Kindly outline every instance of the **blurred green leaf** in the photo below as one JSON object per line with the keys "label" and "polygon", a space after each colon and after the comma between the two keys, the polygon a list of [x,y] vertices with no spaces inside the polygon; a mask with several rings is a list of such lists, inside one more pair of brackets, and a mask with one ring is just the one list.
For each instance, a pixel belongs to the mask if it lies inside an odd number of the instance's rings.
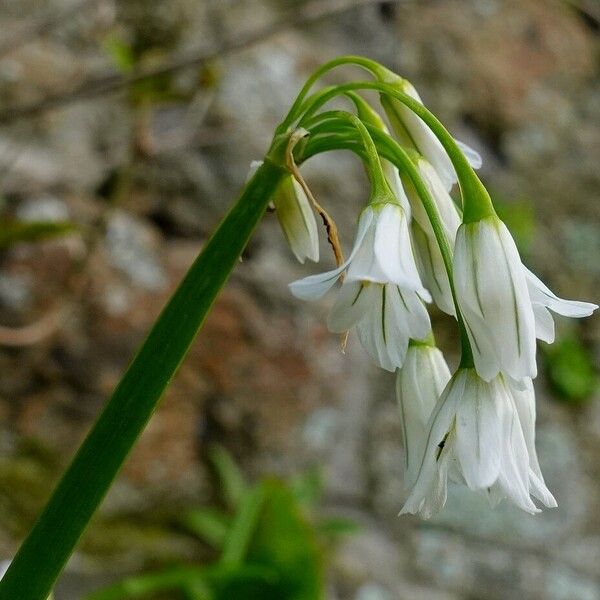
{"label": "blurred green leaf", "polygon": [[259,519],[265,496],[265,487],[263,482],[243,494],[238,510],[234,518],[226,537],[222,554],[219,562],[224,565],[231,565],[240,564],[244,561],[249,544],[258,524]]}
{"label": "blurred green leaf", "polygon": [[115,65],[121,72],[128,73],[134,70],[136,61],[131,47],[123,40],[115,34],[110,34],[104,39],[103,46],[105,51]]}
{"label": "blurred green leaf", "polygon": [[322,494],[323,486],[323,474],[321,469],[317,467],[312,469],[305,473],[299,474],[293,478],[290,485],[293,493],[298,503],[309,508],[314,506],[319,500]]}
{"label": "blurred green leaf", "polygon": [[526,254],[530,249],[534,239],[536,228],[536,222],[534,208],[532,203],[525,200],[505,201],[494,196],[493,200],[497,214],[508,227],[518,247],[520,252]]}
{"label": "blurred green leaf", "polygon": [[360,527],[358,523],[350,519],[342,517],[332,517],[321,520],[317,525],[318,531],[324,535],[331,537],[336,537],[353,534],[359,531]]}
{"label": "blurred green leaf", "polygon": [[34,242],[61,236],[74,232],[77,228],[76,224],[69,222],[47,222],[43,221],[35,222],[26,222],[13,221],[9,222],[0,223],[0,249],[9,247],[17,243],[30,242]]}
{"label": "blurred green leaf", "polygon": [[247,490],[247,484],[241,471],[229,453],[223,447],[214,445],[209,451],[209,458],[218,476],[224,500],[229,507],[234,510],[237,508]]}
{"label": "blurred green leaf", "polygon": [[187,529],[216,548],[221,548],[225,539],[232,520],[230,516],[218,509],[210,507],[204,507],[195,509],[186,514],[182,522]]}
{"label": "blurred green leaf", "polygon": [[249,547],[247,558],[249,563],[270,567],[278,573],[280,578],[271,595],[263,597],[281,600],[317,600],[323,597],[323,555],[317,541],[314,529],[302,514],[292,491],[279,481],[267,481],[265,485],[265,501],[258,527]]}
{"label": "blurred green leaf", "polygon": [[141,575],[127,578],[115,584],[106,587],[87,596],[87,600],[122,600],[134,598],[148,598],[160,592],[178,589],[183,590],[193,584],[197,594],[202,587],[208,592],[203,598],[209,599],[213,597],[206,583],[204,570],[200,567],[174,567],[155,573]]}
{"label": "blurred green leaf", "polygon": [[588,350],[577,337],[572,335],[556,341],[553,345],[542,345],[543,352],[545,357],[547,376],[555,392],[562,398],[573,403],[580,403],[590,398],[597,389],[599,380],[592,356]]}

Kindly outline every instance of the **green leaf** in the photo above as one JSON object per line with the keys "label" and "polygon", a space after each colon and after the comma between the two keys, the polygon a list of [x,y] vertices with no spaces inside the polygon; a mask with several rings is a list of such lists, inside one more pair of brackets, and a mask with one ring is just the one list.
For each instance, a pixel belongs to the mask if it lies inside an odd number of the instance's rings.
{"label": "green leaf", "polygon": [[76,224],[69,222],[26,222],[13,221],[9,222],[0,223],[0,248],[6,248],[18,243],[39,241],[61,236],[74,232],[77,228]]}
{"label": "green leaf", "polygon": [[280,600],[317,600],[323,597],[323,557],[322,550],[318,544],[315,531],[302,513],[291,490],[279,481],[270,481],[265,483],[265,500],[258,526],[249,548],[247,556],[248,563],[271,568],[279,574],[279,580],[270,597]]}
{"label": "green leaf", "polygon": [[191,510],[183,519],[183,524],[187,529],[207,542],[216,548],[221,548],[225,540],[232,521],[231,517],[218,509],[209,507]]}
{"label": "green leaf", "polygon": [[599,381],[593,358],[590,353],[577,337],[569,336],[556,341],[553,345],[541,345],[545,356],[546,370],[549,381],[555,392],[562,398],[573,403],[582,403],[591,397],[598,387]]}
{"label": "green leaf", "polygon": [[510,231],[520,252],[524,254],[528,253],[534,240],[536,229],[535,213],[532,203],[526,200],[521,200],[507,201],[494,197],[494,205],[497,213],[501,220],[506,224]]}
{"label": "green leaf", "polygon": [[231,527],[227,535],[220,561],[224,565],[234,565],[242,563],[246,555],[247,549],[253,534],[256,529],[261,509],[263,505],[265,494],[264,486],[262,482],[244,494],[240,503],[238,511],[235,516]]}
{"label": "green leaf", "polygon": [[321,496],[323,488],[323,474],[321,468],[315,468],[294,477],[291,482],[291,489],[298,503],[309,508],[315,505],[319,500]]}
{"label": "green leaf", "polygon": [[163,311],[98,419],[93,426],[35,525],[16,555],[0,584],[0,600],[34,600],[46,597],[88,523],[107,491],[129,452],[154,411],[161,396],[176,372],[220,291],[238,260],[285,171],[266,160],[248,183],[237,203],[233,206],[190,269]]}
{"label": "green leaf", "polygon": [[103,46],[105,51],[119,70],[124,73],[129,73],[134,70],[136,61],[131,47],[124,42],[121,38],[114,34],[110,34],[104,39]]}
{"label": "green leaf", "polygon": [[317,527],[318,531],[324,535],[330,537],[338,537],[357,533],[360,529],[360,525],[356,522],[350,519],[342,517],[330,517],[322,520],[318,522]]}
{"label": "green leaf", "polygon": [[172,590],[184,590],[193,586],[197,594],[199,589],[203,589],[207,592],[204,598],[211,599],[210,590],[206,583],[204,570],[200,567],[174,567],[155,573],[141,575],[127,578],[119,582],[87,595],[87,600],[120,600],[136,598],[146,598],[156,593]]}
{"label": "green leaf", "polygon": [[214,467],[219,479],[224,500],[229,507],[234,510],[237,508],[247,490],[247,484],[241,471],[229,453],[222,446],[214,445],[209,451],[209,458]]}

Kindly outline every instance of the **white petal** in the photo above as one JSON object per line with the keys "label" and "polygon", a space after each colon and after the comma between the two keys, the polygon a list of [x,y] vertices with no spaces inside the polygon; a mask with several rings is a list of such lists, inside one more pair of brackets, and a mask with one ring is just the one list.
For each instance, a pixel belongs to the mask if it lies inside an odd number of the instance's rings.
{"label": "white petal", "polygon": [[542,305],[537,303],[532,304],[535,320],[536,337],[541,340],[550,344],[554,342],[555,336],[555,330],[553,317],[547,309]]}
{"label": "white petal", "polygon": [[410,220],[411,214],[411,209],[409,201],[401,181],[399,171],[395,165],[389,161],[382,159],[381,162],[385,177],[394,195],[406,213],[407,220]]}
{"label": "white petal", "polygon": [[530,474],[529,457],[519,418],[511,396],[509,394],[510,402],[507,406],[503,421],[504,428],[503,459],[498,481],[506,494],[514,503],[522,509],[532,514],[540,512],[530,498],[530,488],[529,484]]}
{"label": "white petal", "polygon": [[285,236],[296,258],[302,263],[308,258],[316,262],[319,258],[319,246],[317,222],[309,200],[301,186],[293,177],[289,176],[281,182],[273,198],[276,214]]}
{"label": "white petal", "polygon": [[535,422],[536,416],[535,393],[531,379],[525,379],[525,390],[520,390],[510,385],[515,406],[521,426],[529,458],[530,473],[529,480],[531,489],[531,493],[548,507],[556,507],[557,503],[553,496],[546,486],[540,467],[535,446]]}
{"label": "white petal", "polygon": [[556,313],[564,316],[578,318],[590,316],[598,307],[596,304],[570,300],[565,300],[558,297],[537,277],[528,268],[524,268],[529,291],[532,302],[541,304]]}
{"label": "white petal", "polygon": [[426,428],[429,418],[434,407],[450,378],[450,373],[442,354],[436,347],[418,345],[409,347],[407,355],[402,368],[398,370],[396,381],[396,391],[405,448],[405,487],[409,488],[414,485],[423,457],[426,435]]}
{"label": "white petal", "polygon": [[426,234],[416,221],[413,221],[411,225],[412,236],[415,249],[415,256],[420,274],[425,285],[432,295],[435,303],[442,311],[452,316],[456,316],[454,303],[447,273],[437,241]]}
{"label": "white petal", "polygon": [[458,457],[464,478],[469,488],[474,490],[485,489],[491,486],[497,479],[501,463],[502,425],[497,404],[507,401],[499,392],[496,380],[488,384],[474,374],[468,380],[465,390],[463,401],[459,404],[456,417],[456,445]]}
{"label": "white petal", "polygon": [[404,318],[406,314],[401,305],[399,294],[395,286],[389,285],[371,284],[367,289],[369,296],[368,301],[371,305],[366,317],[357,324],[356,328],[358,336],[364,348],[373,360],[381,367],[392,372],[402,365],[407,351],[410,334],[408,319]]}
{"label": "white petal", "polygon": [[416,514],[421,508],[425,500],[435,487],[440,450],[445,445],[445,441],[450,431],[455,418],[458,404],[462,399],[468,374],[468,370],[458,370],[450,381],[436,404],[428,425],[428,433],[425,444],[425,451],[416,482],[400,513],[400,514],[409,513]]}
{"label": "white petal", "polygon": [[[453,246],[457,230],[461,223],[461,219],[455,204],[435,170],[425,159],[421,158],[417,164],[419,172],[433,199],[437,208],[451,246]],[[415,218],[427,233],[433,235],[433,231],[430,224],[429,219],[421,201],[419,199],[420,210],[415,209]]]}
{"label": "white petal", "polygon": [[330,330],[335,333],[342,333],[354,327],[365,315],[369,308],[369,295],[366,289],[372,284],[365,284],[361,282],[344,282],[341,287],[336,298],[334,305],[329,315],[327,323]]}
{"label": "white petal", "polygon": [[513,240],[503,223],[494,217],[475,222],[461,225],[457,234],[454,256],[454,274],[458,302],[466,322],[472,344],[477,371],[487,380],[501,370],[516,379],[535,376],[537,371],[535,359],[535,321],[519,255]]}
{"label": "white petal", "polygon": [[423,501],[419,511],[420,516],[424,519],[428,519],[440,512],[447,500],[447,485],[448,475],[455,453],[455,435],[454,431],[450,431],[445,441],[444,447],[441,451],[437,464],[437,472],[432,486],[428,494]]}
{"label": "white petal", "polygon": [[458,140],[455,140],[458,146],[471,166],[471,167],[475,169],[479,169],[482,165],[482,158],[480,154],[475,150],[466,144]]}
{"label": "white petal", "polygon": [[418,291],[423,288],[416,266],[411,245],[407,219],[404,210],[399,206],[388,204],[381,211],[378,218],[375,232],[374,247],[374,252],[381,270],[388,279],[384,282],[395,283],[405,289]]}
{"label": "white petal", "polygon": [[294,296],[304,300],[315,300],[320,298],[327,293],[335,283],[341,274],[352,261],[360,249],[364,239],[369,229],[373,219],[373,210],[367,207],[361,214],[354,246],[350,255],[344,263],[335,269],[324,273],[312,275],[289,284],[290,290]]}

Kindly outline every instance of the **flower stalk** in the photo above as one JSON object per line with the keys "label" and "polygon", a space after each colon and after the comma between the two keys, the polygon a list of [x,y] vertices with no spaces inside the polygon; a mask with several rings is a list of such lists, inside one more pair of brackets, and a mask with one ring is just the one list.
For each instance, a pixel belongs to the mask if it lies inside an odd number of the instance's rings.
{"label": "flower stalk", "polygon": [[177,370],[203,323],[217,295],[225,283],[265,210],[273,193],[286,172],[282,167],[267,159],[247,184],[239,199],[223,220],[198,257],[166,306],[55,490],[44,510],[18,552],[0,583],[0,600],[28,599],[35,600],[46,598],[93,514],[102,500],[128,454],[153,412],[165,389]]}

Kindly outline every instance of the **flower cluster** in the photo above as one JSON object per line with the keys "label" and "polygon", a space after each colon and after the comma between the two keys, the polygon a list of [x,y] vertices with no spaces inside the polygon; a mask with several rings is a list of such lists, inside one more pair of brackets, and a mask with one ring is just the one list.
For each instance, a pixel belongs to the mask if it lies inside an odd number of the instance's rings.
{"label": "flower cluster", "polygon": [[[478,153],[452,138],[426,109],[412,84],[365,58],[353,61],[372,71],[389,127],[365,101],[352,92],[345,94],[354,101],[358,116],[331,112],[298,121],[310,134],[312,122],[319,137],[330,126],[332,140],[339,139],[363,159],[373,190],[359,217],[352,252],[334,269],[290,283],[291,293],[304,300],[318,300],[340,282],[327,322],[330,331],[340,333],[355,330],[364,349],[377,365],[397,374],[397,399],[405,446],[407,499],[402,510],[428,518],[445,506],[448,479],[486,495],[493,505],[505,498],[529,513],[540,512],[533,499],[550,508],[557,505],[540,471],[535,445],[535,395],[532,381],[536,376],[536,338],[552,344],[555,337],[552,313],[572,317],[588,317],[598,306],[559,298],[523,265],[511,233],[495,213],[489,196],[474,172],[482,163]],[[290,175],[279,191],[275,203],[284,232],[298,260],[319,260],[315,220],[305,194]],[[452,375],[440,350],[435,347],[427,305],[431,302],[457,320],[462,338],[462,361]],[[450,194],[458,181],[463,205],[457,205]],[[327,150],[336,147],[329,140]]]}

